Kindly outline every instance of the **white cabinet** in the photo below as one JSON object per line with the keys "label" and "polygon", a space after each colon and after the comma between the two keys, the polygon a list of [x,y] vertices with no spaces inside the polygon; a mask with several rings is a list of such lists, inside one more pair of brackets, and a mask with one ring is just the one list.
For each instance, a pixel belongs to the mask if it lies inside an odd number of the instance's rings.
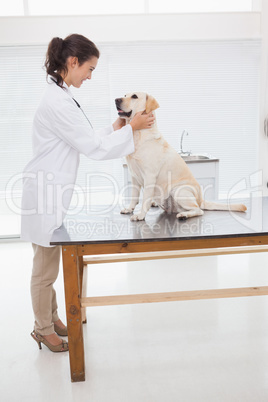
{"label": "white cabinet", "polygon": [[203,197],[206,200],[217,200],[219,195],[219,159],[213,158],[208,158],[210,159],[201,160],[185,161],[196,179],[200,185],[202,189]]}

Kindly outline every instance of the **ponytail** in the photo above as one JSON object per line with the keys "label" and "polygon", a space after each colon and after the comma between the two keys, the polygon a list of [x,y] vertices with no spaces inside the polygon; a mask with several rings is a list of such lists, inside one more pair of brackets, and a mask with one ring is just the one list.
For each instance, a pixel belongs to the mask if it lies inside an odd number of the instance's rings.
{"label": "ponytail", "polygon": [[53,38],[50,42],[47,49],[46,58],[44,66],[46,70],[47,74],[54,78],[57,84],[62,87],[63,85],[63,80],[62,75],[66,75],[68,72],[67,64],[67,60],[70,56],[73,57],[77,57],[79,65],[81,65],[85,62],[89,60],[93,57],[99,58],[100,53],[95,44],[85,37],[81,35],[76,34],[72,34],[65,38],[64,40],[58,37]]}
{"label": "ponytail", "polygon": [[66,66],[62,56],[63,56],[63,39],[62,39],[58,37],[54,37],[49,44],[47,51],[45,65],[47,75],[49,75],[55,79],[58,85],[62,86],[63,82],[63,80],[59,72],[64,72],[62,73],[66,74],[66,70],[67,66]]}

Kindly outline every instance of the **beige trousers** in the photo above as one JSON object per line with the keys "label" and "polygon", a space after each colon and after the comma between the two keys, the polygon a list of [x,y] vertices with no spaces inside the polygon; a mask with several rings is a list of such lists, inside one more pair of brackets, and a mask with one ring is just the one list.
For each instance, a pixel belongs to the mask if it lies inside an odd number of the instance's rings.
{"label": "beige trousers", "polygon": [[58,320],[56,293],[53,287],[53,285],[57,278],[59,270],[60,255],[61,251],[61,246],[51,247],[44,247],[36,244],[32,244],[34,253],[33,262],[33,267],[31,281],[31,291],[32,303],[35,321],[34,327],[35,331],[42,335],[49,335],[54,333],[54,322]]}

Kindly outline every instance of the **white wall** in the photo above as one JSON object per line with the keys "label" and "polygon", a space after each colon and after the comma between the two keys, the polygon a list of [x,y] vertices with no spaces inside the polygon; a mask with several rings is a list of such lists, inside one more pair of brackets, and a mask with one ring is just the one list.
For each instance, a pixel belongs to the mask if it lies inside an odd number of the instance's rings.
{"label": "white wall", "polygon": [[268,117],[268,23],[267,25],[268,17],[268,0],[262,0],[261,26],[262,48],[261,56],[260,85],[260,122],[259,145],[259,169],[263,171],[263,190],[265,194],[268,194],[268,138],[264,134],[263,127],[264,123],[264,119]]}
{"label": "white wall", "polygon": [[[252,39],[261,38],[263,43],[262,50],[260,93],[260,117],[259,150],[259,169],[263,169],[263,189],[267,191],[266,184],[268,180],[268,142],[263,133],[263,117],[268,114],[268,99],[266,95],[268,88],[267,72],[268,68],[268,30],[266,22],[268,18],[268,0],[263,0],[262,12],[240,13],[179,14],[149,15],[88,16],[40,17],[0,17],[0,46],[47,44],[52,37],[57,36],[64,37],[71,33],[78,32],[87,36],[96,43],[117,41],[170,40],[201,40],[205,39],[212,40]],[[260,0],[256,0],[256,10],[260,10]]]}
{"label": "white wall", "polygon": [[95,42],[109,41],[175,40],[194,40],[213,39],[217,40],[224,39],[260,38],[261,34],[260,28],[261,14],[257,12],[249,13],[225,13],[191,14],[174,14],[156,15],[158,14],[107,16],[108,15],[96,16],[91,16],[35,17],[0,17],[0,45],[25,44],[46,44],[52,37],[57,36],[64,37],[71,33],[78,32],[87,36]]}

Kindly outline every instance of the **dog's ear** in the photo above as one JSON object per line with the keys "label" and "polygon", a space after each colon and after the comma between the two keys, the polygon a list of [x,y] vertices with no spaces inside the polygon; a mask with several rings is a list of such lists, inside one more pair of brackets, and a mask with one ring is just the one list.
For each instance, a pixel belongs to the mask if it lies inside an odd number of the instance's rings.
{"label": "dog's ear", "polygon": [[158,103],[155,99],[155,98],[150,95],[146,95],[146,107],[145,111],[146,113],[150,113],[152,111],[157,109],[158,107],[159,109],[159,105]]}

